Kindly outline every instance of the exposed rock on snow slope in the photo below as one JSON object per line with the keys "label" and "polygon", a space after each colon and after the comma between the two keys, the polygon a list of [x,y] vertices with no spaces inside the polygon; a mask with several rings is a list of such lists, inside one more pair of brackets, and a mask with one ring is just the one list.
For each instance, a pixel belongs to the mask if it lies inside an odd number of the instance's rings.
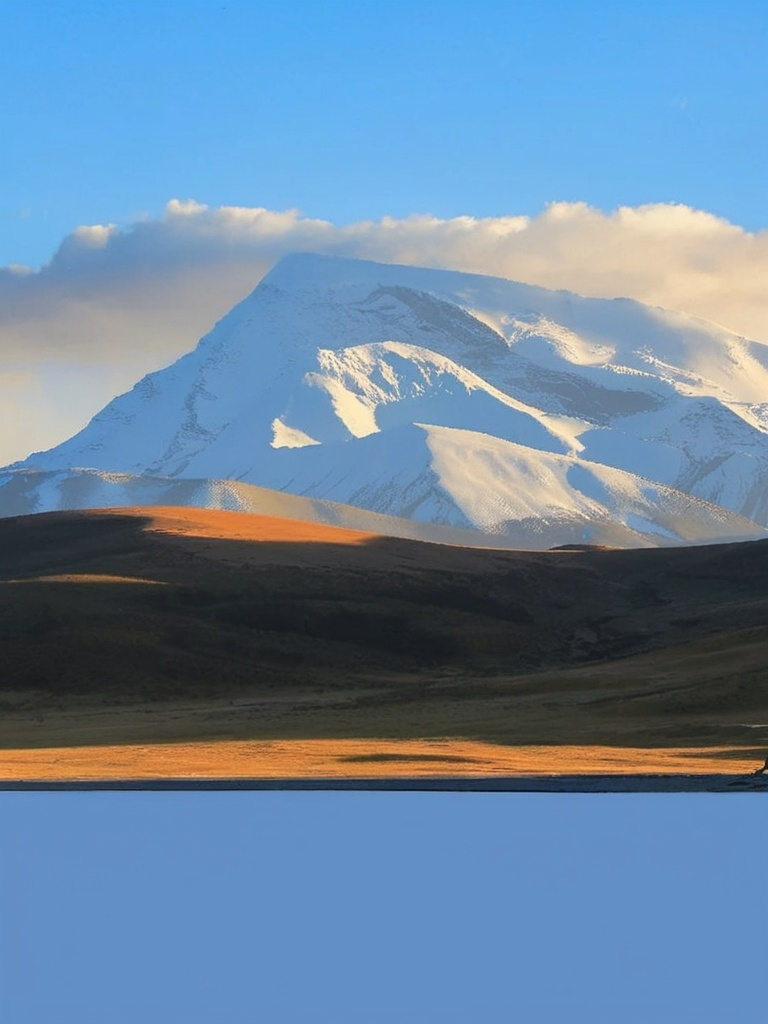
{"label": "exposed rock on snow slope", "polygon": [[[484,532],[517,547],[566,543],[656,544],[763,535],[768,521],[768,349],[714,325],[626,300],[591,299],[481,276],[307,255],[287,257],[184,358],[139,382],[132,391],[114,400],[71,440],[0,473],[0,513],[10,515],[21,504],[39,511],[69,506],[87,479],[92,492],[104,474],[128,474],[124,502],[113,484],[99,483],[109,504],[165,504],[174,480],[179,503],[215,505],[226,480],[334,502],[410,520]],[[74,468],[98,471],[90,475],[66,477]]]}

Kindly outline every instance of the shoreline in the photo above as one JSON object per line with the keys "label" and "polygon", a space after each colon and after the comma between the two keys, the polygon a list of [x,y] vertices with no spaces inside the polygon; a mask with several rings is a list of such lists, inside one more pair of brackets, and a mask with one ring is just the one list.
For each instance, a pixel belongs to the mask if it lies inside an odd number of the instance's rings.
{"label": "shoreline", "polygon": [[182,791],[217,792],[225,791],[298,792],[458,792],[491,793],[696,793],[768,792],[768,776],[719,774],[695,775],[625,775],[598,775],[453,777],[303,778],[208,778],[76,780],[61,781],[27,780],[0,780],[0,792],[178,792]]}

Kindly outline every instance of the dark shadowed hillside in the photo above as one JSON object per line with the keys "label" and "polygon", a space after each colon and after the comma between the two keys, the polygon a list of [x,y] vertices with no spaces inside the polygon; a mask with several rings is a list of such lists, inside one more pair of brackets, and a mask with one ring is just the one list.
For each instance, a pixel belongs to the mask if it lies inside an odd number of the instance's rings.
{"label": "dark shadowed hillside", "polygon": [[541,552],[506,552],[426,544],[256,516],[185,508],[43,514],[0,521],[0,743],[13,746],[204,737],[463,736],[509,743],[600,743],[655,746],[760,741],[748,725],[768,722],[768,542],[647,550],[576,549]]}

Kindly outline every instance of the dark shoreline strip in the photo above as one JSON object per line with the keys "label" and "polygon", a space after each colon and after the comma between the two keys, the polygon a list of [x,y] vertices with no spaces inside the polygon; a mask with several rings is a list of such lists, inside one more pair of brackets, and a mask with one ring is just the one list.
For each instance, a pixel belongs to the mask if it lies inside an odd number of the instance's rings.
{"label": "dark shoreline strip", "polygon": [[124,779],[52,781],[30,780],[0,780],[0,792],[175,791],[318,791],[427,792],[601,793],[658,792],[768,792],[768,775],[698,774],[638,774],[634,775],[592,775],[460,777],[388,778],[210,778]]}

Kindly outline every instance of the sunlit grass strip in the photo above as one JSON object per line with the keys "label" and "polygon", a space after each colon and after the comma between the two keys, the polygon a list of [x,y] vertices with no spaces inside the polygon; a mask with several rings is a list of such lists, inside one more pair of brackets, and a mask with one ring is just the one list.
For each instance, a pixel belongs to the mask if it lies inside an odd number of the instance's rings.
{"label": "sunlit grass strip", "polygon": [[43,781],[186,778],[328,778],[439,777],[515,775],[737,774],[754,771],[760,764],[754,747],[643,748],[569,745],[551,746],[503,746],[468,740],[432,739],[417,740],[315,739],[293,740],[192,742],[6,750],[0,752],[0,780],[39,780]]}

